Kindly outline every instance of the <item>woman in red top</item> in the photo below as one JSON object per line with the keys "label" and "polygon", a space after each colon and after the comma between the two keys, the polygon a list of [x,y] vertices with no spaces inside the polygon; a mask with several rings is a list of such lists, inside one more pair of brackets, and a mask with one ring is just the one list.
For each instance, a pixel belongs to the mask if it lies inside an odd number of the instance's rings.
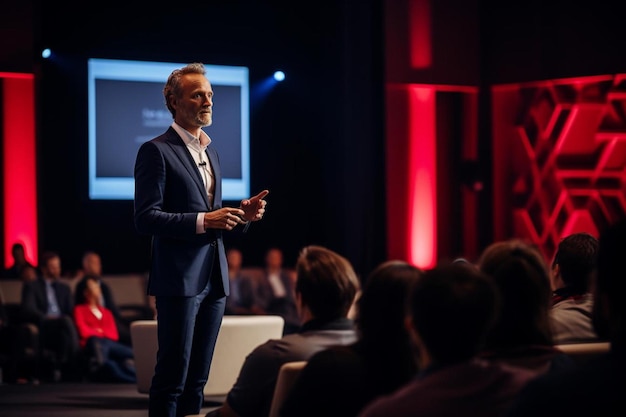
{"label": "woman in red top", "polygon": [[74,307],[74,319],[80,339],[80,345],[90,364],[90,371],[96,378],[124,382],[137,382],[133,360],[133,352],[130,346],[120,343],[117,326],[112,312],[100,304],[101,292],[99,281],[94,277],[87,277],[84,292],[85,302]]}

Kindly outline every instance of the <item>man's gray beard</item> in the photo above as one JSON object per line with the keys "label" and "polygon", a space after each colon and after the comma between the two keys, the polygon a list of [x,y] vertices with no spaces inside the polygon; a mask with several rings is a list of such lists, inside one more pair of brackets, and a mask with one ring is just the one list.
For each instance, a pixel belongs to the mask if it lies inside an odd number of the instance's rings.
{"label": "man's gray beard", "polygon": [[201,118],[197,118],[197,121],[200,126],[203,127],[211,126],[212,124],[212,117],[209,117],[207,122],[206,122],[202,119]]}

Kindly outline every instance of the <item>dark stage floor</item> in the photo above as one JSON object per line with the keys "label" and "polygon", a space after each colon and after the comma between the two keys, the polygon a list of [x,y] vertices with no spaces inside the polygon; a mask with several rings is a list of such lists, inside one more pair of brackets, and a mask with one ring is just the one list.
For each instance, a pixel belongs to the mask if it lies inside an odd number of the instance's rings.
{"label": "dark stage floor", "polygon": [[[147,417],[148,395],[138,393],[135,385],[118,383],[111,384],[89,383],[42,383],[37,385],[21,384],[0,384],[0,417],[137,417]],[[221,397],[207,397],[202,412],[207,412],[216,408],[225,399]]]}

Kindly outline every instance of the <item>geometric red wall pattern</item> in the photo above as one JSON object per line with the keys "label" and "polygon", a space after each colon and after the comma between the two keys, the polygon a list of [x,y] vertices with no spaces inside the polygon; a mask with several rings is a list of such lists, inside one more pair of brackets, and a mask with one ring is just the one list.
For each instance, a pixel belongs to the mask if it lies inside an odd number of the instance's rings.
{"label": "geometric red wall pattern", "polygon": [[584,231],[597,235],[604,227],[626,216],[626,74],[618,74],[493,87],[493,135],[495,235],[497,240],[509,237],[517,237],[533,241],[550,261],[560,239],[573,232]]}

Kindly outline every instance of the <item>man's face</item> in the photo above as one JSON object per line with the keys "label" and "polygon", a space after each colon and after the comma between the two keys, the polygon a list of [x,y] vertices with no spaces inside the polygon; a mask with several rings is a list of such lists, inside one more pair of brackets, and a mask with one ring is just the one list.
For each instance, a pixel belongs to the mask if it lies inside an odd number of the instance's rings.
{"label": "man's face", "polygon": [[283,259],[282,258],[282,253],[280,250],[276,249],[271,249],[267,254],[266,259],[266,263],[268,267],[273,268],[277,268],[282,266]]}
{"label": "man's face", "polygon": [[85,274],[90,275],[100,276],[102,271],[101,260],[99,256],[95,254],[90,254],[85,257],[83,264],[83,269]]}
{"label": "man's face", "polygon": [[210,83],[206,77],[200,74],[187,74],[182,77],[182,93],[181,97],[175,98],[173,104],[176,110],[176,122],[185,128],[210,126],[212,123],[212,119],[213,91]]}
{"label": "man's face", "polygon": [[61,261],[59,257],[54,257],[49,259],[44,267],[44,272],[46,277],[51,278],[60,278],[61,274]]}

